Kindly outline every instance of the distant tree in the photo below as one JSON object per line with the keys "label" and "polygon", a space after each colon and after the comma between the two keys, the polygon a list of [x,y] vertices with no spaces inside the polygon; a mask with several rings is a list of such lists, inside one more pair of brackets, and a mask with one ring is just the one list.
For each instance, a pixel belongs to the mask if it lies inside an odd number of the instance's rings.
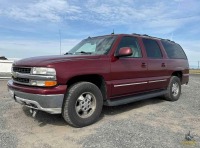
{"label": "distant tree", "polygon": [[0,56],[0,60],[9,60],[4,56]]}

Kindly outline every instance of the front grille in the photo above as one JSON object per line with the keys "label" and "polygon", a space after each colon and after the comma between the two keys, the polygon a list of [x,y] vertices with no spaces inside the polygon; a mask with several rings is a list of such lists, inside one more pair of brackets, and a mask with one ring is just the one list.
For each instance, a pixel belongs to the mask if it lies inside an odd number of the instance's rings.
{"label": "front grille", "polygon": [[27,68],[19,67],[13,67],[13,71],[15,72],[24,73],[30,73],[31,72],[31,68]]}
{"label": "front grille", "polygon": [[25,83],[25,84],[29,83],[29,79],[25,78],[17,78],[19,77],[16,78],[12,77],[14,81],[21,83]]}

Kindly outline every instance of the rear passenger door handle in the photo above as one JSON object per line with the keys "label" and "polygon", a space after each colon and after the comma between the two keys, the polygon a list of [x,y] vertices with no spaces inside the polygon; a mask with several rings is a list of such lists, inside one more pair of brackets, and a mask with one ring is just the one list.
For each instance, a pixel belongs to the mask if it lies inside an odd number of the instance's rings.
{"label": "rear passenger door handle", "polygon": [[147,65],[146,63],[142,63],[141,67],[145,68]]}
{"label": "rear passenger door handle", "polygon": [[165,63],[163,63],[162,62],[161,67],[166,67]]}

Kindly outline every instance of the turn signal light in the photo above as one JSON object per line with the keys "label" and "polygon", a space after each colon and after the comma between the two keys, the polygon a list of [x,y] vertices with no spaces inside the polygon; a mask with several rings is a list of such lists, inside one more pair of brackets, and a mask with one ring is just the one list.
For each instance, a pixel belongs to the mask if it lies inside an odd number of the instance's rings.
{"label": "turn signal light", "polygon": [[55,81],[45,81],[45,86],[50,87],[48,86],[53,86],[57,85],[57,82]]}

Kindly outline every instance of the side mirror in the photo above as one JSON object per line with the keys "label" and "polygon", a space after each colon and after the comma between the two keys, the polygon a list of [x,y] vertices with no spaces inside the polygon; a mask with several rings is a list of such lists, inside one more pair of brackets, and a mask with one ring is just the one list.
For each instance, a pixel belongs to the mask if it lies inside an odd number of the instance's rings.
{"label": "side mirror", "polygon": [[122,47],[122,49],[121,47],[116,55],[116,57],[122,57],[129,56],[133,54],[132,49],[129,47]]}

